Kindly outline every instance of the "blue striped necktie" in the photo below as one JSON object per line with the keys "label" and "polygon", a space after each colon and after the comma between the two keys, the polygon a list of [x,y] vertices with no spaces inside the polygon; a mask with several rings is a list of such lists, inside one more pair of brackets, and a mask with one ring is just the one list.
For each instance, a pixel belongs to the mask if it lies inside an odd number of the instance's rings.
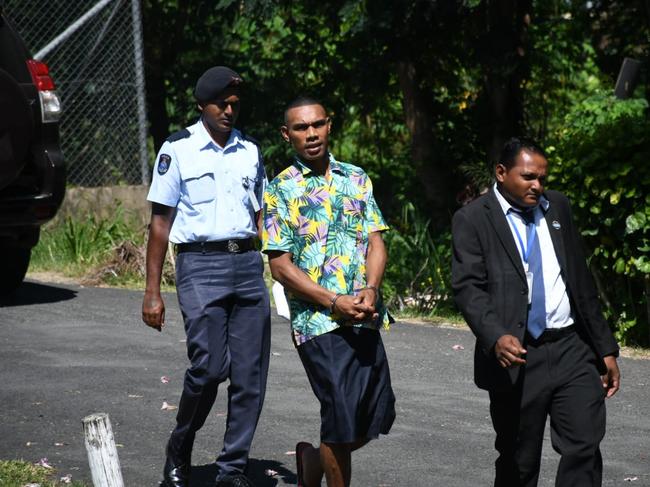
{"label": "blue striped necktie", "polygon": [[[532,297],[528,312],[527,327],[528,331],[534,338],[538,338],[544,331],[546,327],[546,306],[541,249],[538,236],[534,241],[528,257],[528,271],[533,274],[532,293]],[[527,244],[533,233],[535,222],[535,210],[533,209],[520,213],[526,223]]]}

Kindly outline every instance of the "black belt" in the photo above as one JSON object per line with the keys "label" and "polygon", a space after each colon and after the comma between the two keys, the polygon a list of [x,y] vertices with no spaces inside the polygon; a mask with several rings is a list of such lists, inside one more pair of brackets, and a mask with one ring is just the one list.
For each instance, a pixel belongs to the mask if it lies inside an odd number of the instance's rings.
{"label": "black belt", "polygon": [[536,345],[544,343],[553,342],[557,341],[564,337],[576,332],[576,328],[575,324],[573,324],[568,326],[556,329],[548,328],[536,339],[528,334],[527,339],[528,343]]}
{"label": "black belt", "polygon": [[252,238],[246,239],[234,239],[219,241],[212,241],[185,243],[177,244],[176,247],[178,253],[189,252],[197,252],[201,253],[214,252],[219,252],[240,253],[254,250],[255,246]]}

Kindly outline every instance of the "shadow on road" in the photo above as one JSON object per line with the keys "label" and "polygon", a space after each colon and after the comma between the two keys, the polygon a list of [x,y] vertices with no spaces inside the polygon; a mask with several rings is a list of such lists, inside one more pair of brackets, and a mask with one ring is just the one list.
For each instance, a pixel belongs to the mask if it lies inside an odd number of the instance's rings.
{"label": "shadow on road", "polygon": [[69,300],[76,297],[77,291],[72,290],[65,288],[44,284],[32,282],[24,282],[17,290],[10,294],[5,296],[0,296],[0,306],[4,307],[11,306],[15,306],[52,303]]}
{"label": "shadow on road", "polygon": [[[281,478],[285,483],[295,484],[297,480],[295,474],[291,471],[285,468],[283,464],[276,461],[268,460],[249,459],[247,475],[256,487],[275,487],[278,483],[277,478]],[[214,487],[215,478],[217,473],[217,468],[215,463],[192,467],[191,476],[191,483],[190,487]],[[274,476],[267,475],[266,470],[273,470],[278,473]]]}

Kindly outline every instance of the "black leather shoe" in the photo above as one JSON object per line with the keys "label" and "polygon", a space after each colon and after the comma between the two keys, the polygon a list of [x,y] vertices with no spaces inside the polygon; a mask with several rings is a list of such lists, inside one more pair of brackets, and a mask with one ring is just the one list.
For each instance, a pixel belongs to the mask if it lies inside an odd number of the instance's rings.
{"label": "black leather shoe", "polygon": [[189,487],[190,468],[190,464],[175,465],[169,457],[167,457],[163,473],[163,480],[158,487]]}
{"label": "black leather shoe", "polygon": [[235,475],[227,475],[217,482],[216,487],[255,487],[253,483],[243,474],[237,474]]}

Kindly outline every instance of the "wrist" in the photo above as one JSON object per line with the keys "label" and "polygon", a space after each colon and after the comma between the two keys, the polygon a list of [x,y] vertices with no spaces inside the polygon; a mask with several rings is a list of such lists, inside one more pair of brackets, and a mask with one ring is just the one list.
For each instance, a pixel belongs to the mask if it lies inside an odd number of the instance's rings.
{"label": "wrist", "polygon": [[336,303],[337,301],[343,294],[337,293],[331,298],[330,303],[330,312],[333,313],[335,312]]}

